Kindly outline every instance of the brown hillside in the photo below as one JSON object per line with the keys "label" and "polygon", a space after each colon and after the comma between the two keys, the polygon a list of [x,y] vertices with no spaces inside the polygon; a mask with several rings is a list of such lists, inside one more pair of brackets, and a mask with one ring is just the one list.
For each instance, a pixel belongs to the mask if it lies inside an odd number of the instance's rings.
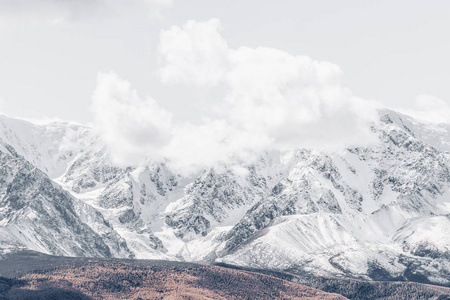
{"label": "brown hillside", "polygon": [[95,260],[82,265],[61,268],[51,271],[28,273],[12,283],[9,289],[5,289],[3,294],[6,299],[119,299],[337,299],[347,299],[337,294],[332,294],[270,276],[266,275],[214,266],[200,265],[163,267],[159,266],[143,266],[124,261],[103,260]]}

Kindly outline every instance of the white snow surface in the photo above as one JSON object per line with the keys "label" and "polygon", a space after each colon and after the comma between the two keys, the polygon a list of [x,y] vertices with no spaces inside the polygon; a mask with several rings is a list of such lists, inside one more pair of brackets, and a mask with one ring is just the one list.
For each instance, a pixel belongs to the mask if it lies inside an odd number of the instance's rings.
{"label": "white snow surface", "polygon": [[[404,273],[408,263],[414,262],[434,281],[447,284],[450,278],[439,275],[450,270],[450,124],[427,124],[389,110],[381,110],[380,123],[371,125],[380,142],[369,147],[350,147],[340,152],[327,153],[316,150],[296,150],[262,153],[259,161],[241,164],[248,172],[236,172],[226,166],[218,170],[205,170],[192,178],[185,178],[173,172],[163,163],[149,159],[126,168],[117,166],[111,160],[107,149],[89,127],[63,122],[37,125],[23,120],[0,116],[0,151],[12,157],[11,147],[25,160],[45,173],[57,187],[61,187],[72,196],[76,215],[100,237],[110,250],[111,256],[210,262],[222,262],[252,267],[278,269],[300,269],[314,273],[350,276],[369,279],[374,268],[381,268],[394,277]],[[53,254],[54,247],[41,241],[51,240],[53,231],[41,232],[45,239],[38,236],[32,227],[41,217],[39,211],[22,208],[11,213],[11,207],[5,205],[8,194],[8,183],[20,169],[3,175],[5,179],[0,184],[0,254],[24,248]],[[77,244],[56,247],[66,255],[73,255]],[[60,228],[69,236],[79,234]]]}

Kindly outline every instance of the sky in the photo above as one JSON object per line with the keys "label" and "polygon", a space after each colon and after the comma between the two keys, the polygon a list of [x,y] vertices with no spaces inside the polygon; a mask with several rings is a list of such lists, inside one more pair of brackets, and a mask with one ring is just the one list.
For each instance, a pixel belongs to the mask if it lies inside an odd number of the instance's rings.
{"label": "sky", "polygon": [[217,17],[223,26],[222,34],[232,48],[246,46],[253,47],[264,46],[283,50],[295,55],[306,55],[314,59],[328,61],[338,65],[344,71],[346,83],[358,97],[377,100],[387,106],[409,108],[419,95],[431,95],[450,104],[450,90],[448,84],[450,77],[450,41],[449,37],[450,19],[450,3],[446,1],[313,1],[260,1],[194,0],[190,1],[88,0],[77,1],[43,0],[0,0],[0,95],[3,111],[26,117],[54,117],[87,123],[93,119],[89,107],[98,72],[113,70],[131,82],[141,94],[158,98],[161,103],[180,118],[190,118],[199,108],[192,104],[193,99],[183,99],[187,93],[201,102],[212,96],[210,92],[177,88],[181,93],[161,84],[155,75],[157,45],[160,31],[175,25],[180,26],[189,20],[205,21]]}
{"label": "sky", "polygon": [[[176,149],[182,147],[196,157],[191,160],[198,164],[235,154],[238,149],[263,149],[273,142],[284,147],[319,146],[326,140],[337,144],[369,139],[363,123],[374,119],[374,107],[389,107],[432,122],[450,122],[450,58],[450,1],[323,0],[313,1],[283,0],[279,1],[177,0],[0,0],[0,111],[12,116],[35,119],[53,119],[70,120],[93,125],[116,152],[119,161],[144,155],[169,155],[176,161],[182,159]],[[205,145],[190,145],[203,138],[209,146],[207,152],[198,150]],[[136,156],[136,145],[144,152]]]}

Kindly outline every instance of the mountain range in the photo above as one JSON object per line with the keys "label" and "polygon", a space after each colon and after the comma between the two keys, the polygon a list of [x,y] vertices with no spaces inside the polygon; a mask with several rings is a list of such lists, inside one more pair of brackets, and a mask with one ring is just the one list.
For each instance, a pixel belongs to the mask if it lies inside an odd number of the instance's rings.
{"label": "mountain range", "polygon": [[59,256],[148,259],[228,264],[252,268],[376,280],[408,280],[450,286],[450,124],[434,124],[423,122],[391,110],[379,110],[379,122],[369,124],[375,142],[364,145],[351,145],[341,150],[306,149],[274,150],[256,154],[252,161],[226,164],[203,170],[194,175],[184,176],[170,169],[170,163],[148,159],[137,165],[122,166],[115,163],[106,146],[92,128],[68,122],[36,123],[0,115],[0,255],[26,249]]}

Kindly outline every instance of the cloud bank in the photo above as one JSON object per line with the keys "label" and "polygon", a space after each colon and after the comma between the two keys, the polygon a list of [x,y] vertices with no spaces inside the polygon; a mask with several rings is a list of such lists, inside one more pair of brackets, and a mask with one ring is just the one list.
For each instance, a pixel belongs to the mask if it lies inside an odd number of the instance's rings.
{"label": "cloud bank", "polygon": [[159,50],[161,65],[159,72],[163,83],[183,83],[188,85],[213,86],[218,84],[223,81],[228,71],[230,50],[226,42],[222,37],[219,32],[222,27],[218,19],[213,19],[203,23],[190,20],[183,27],[172,26],[170,30],[162,31],[160,35]]}
{"label": "cloud bank", "polygon": [[106,143],[116,163],[123,164],[136,164],[148,156],[159,159],[161,150],[171,139],[171,125],[172,114],[160,107],[156,101],[151,98],[141,99],[138,95],[136,91],[132,89],[130,83],[121,79],[114,73],[111,72],[109,73],[99,73],[97,80],[97,86],[92,97],[92,104],[91,108],[94,113],[95,128]]}
{"label": "cloud bank", "polygon": [[[189,21],[181,27],[175,26],[161,32],[159,44],[159,71],[161,82],[170,86],[184,85],[207,89],[220,85],[225,87],[220,103],[215,102],[208,107],[211,113],[196,124],[171,122],[171,114],[163,109],[153,100],[141,100],[127,83],[113,74],[101,74],[93,97],[96,122],[111,149],[123,159],[127,156],[142,157],[151,153],[163,159],[180,173],[192,173],[199,169],[233,161],[248,160],[261,151],[275,149],[313,148],[339,149],[352,144],[362,145],[371,142],[374,138],[367,123],[378,121],[374,103],[355,97],[349,89],[343,85],[344,74],[337,65],[327,62],[316,61],[306,56],[295,55],[276,49],[264,47],[251,48],[247,47],[231,48],[221,34],[222,27],[219,20],[213,19],[205,22]],[[134,155],[132,149],[139,149]],[[120,128],[123,123],[126,129]],[[186,102],[189,96],[185,94]]]}
{"label": "cloud bank", "polygon": [[423,94],[418,96],[412,104],[411,107],[398,109],[400,111],[411,116],[428,122],[435,123],[450,123],[450,106],[444,101],[435,96],[431,95],[427,95]]}

